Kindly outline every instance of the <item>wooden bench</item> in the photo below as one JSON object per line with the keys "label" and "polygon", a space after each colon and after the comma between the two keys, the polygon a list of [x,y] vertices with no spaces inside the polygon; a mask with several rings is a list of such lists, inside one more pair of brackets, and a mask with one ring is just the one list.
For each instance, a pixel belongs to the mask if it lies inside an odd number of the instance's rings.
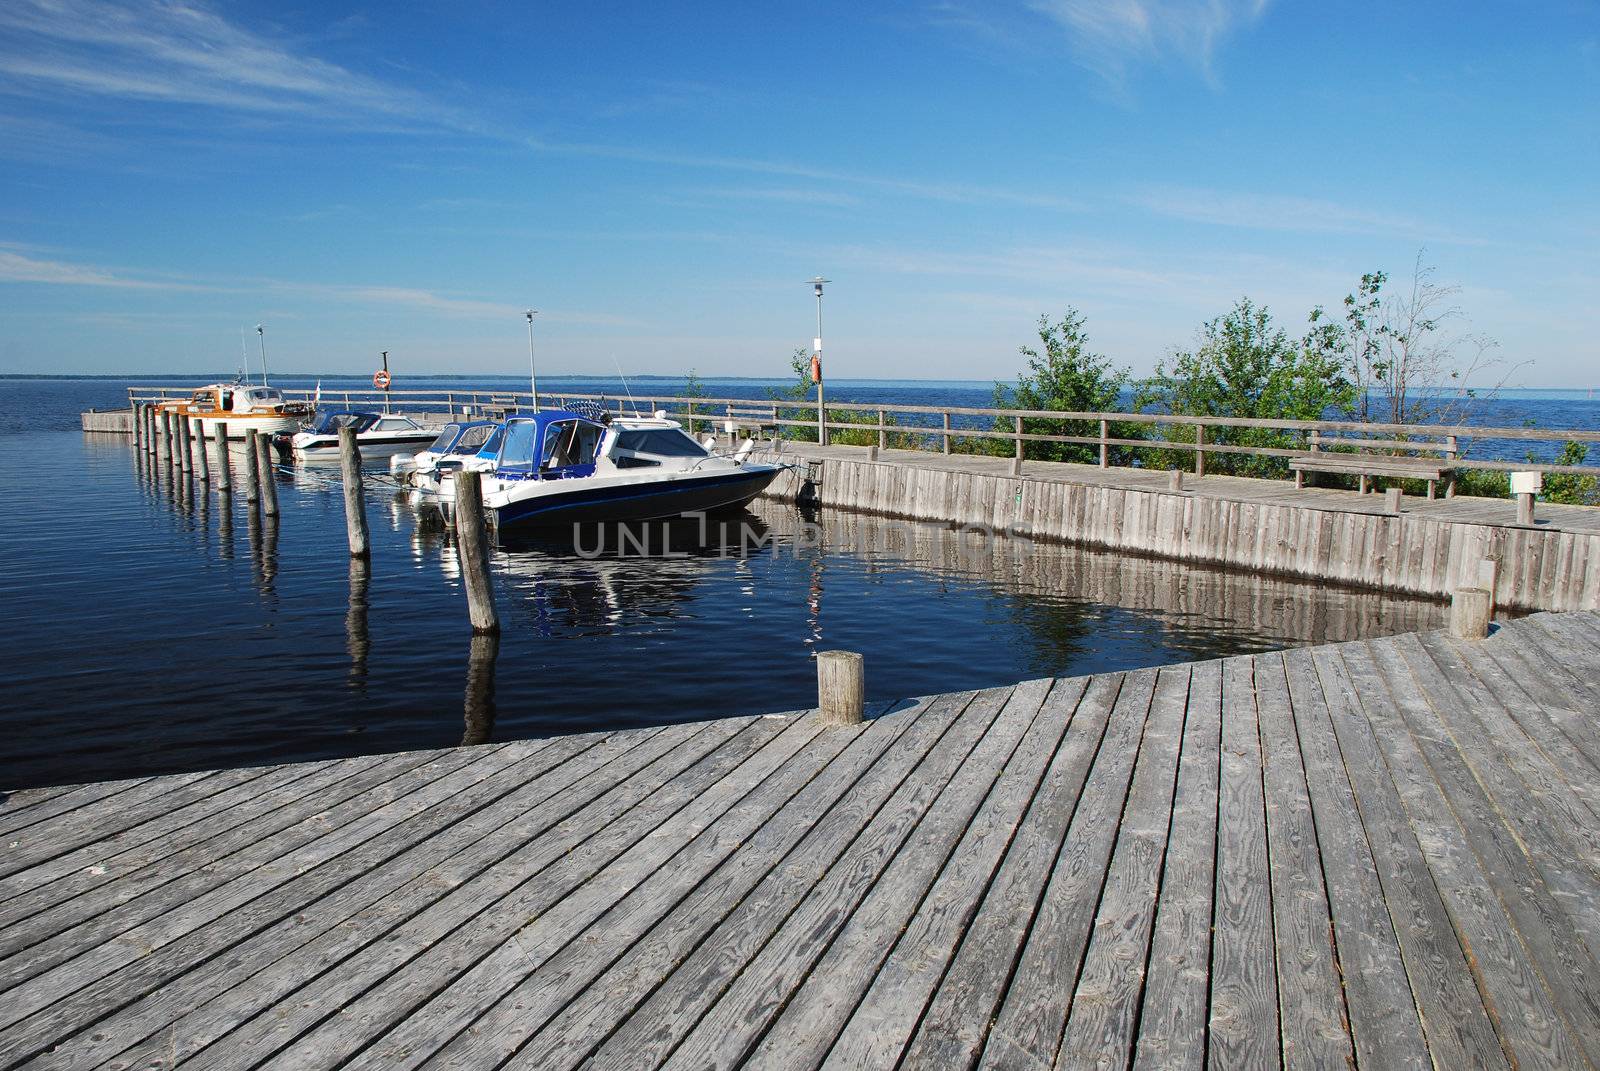
{"label": "wooden bench", "polygon": [[[1437,482],[1446,481],[1446,498],[1454,493],[1454,467],[1457,445],[1453,435],[1441,443],[1407,440],[1377,440],[1348,437],[1323,438],[1316,430],[1310,434],[1310,453],[1290,460],[1297,488],[1304,488],[1306,473],[1325,473],[1357,476],[1359,493],[1366,494],[1373,476],[1426,481],[1427,499],[1435,499]],[[1438,453],[1444,456],[1434,458],[1397,455],[1393,453],[1371,453],[1372,450],[1403,450]],[[1354,450],[1325,450],[1325,446],[1329,441]]]}
{"label": "wooden bench", "polygon": [[751,429],[757,436],[764,432],[770,432],[770,437],[777,438],[777,406],[759,407],[750,406],[744,407],[729,404],[726,408],[726,423],[732,425],[736,432],[740,430]]}

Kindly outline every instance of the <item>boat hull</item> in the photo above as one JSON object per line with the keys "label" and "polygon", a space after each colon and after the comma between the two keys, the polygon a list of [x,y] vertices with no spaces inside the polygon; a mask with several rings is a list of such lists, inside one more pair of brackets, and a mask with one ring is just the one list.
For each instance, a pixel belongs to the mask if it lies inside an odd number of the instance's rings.
{"label": "boat hull", "polygon": [[705,514],[742,509],[770,485],[782,469],[763,466],[713,475],[689,481],[680,480],[571,488],[504,502],[494,507],[500,528],[558,527],[576,524],[662,520],[688,514]]}
{"label": "boat hull", "polygon": [[208,439],[214,437],[220,428],[229,440],[244,440],[249,430],[256,430],[260,434],[270,436],[298,430],[299,422],[291,416],[273,415],[252,416],[241,414],[222,416],[214,413],[200,412],[180,408],[169,411],[189,416],[191,422],[200,422]]}

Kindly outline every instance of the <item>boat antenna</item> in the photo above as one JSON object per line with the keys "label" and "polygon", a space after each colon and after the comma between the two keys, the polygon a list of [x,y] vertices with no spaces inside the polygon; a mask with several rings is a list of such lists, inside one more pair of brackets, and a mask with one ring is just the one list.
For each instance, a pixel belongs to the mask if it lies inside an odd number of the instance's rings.
{"label": "boat antenna", "polygon": [[241,324],[241,348],[243,365],[238,382],[248,382],[248,354],[246,328]]}
{"label": "boat antenna", "polygon": [[631,390],[619,362],[613,353],[611,356],[621,381],[630,403],[633,407],[636,416],[642,415],[642,412],[631,394]]}
{"label": "boat antenna", "polygon": [[539,404],[534,356],[533,318],[540,311],[530,308],[525,311],[528,330],[529,355],[530,367],[530,386],[533,412],[537,415]]}

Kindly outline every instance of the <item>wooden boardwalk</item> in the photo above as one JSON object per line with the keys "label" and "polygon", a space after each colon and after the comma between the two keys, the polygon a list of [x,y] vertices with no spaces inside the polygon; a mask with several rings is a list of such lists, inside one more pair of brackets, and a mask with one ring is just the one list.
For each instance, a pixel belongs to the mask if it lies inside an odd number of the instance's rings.
{"label": "wooden boardwalk", "polygon": [[42,1067],[756,1067],[1585,1068],[1600,1062],[1600,613],[1525,618],[1477,645],[1430,633],[933,697],[854,729],[822,729],[805,713],[13,793],[0,811],[0,1065]]}

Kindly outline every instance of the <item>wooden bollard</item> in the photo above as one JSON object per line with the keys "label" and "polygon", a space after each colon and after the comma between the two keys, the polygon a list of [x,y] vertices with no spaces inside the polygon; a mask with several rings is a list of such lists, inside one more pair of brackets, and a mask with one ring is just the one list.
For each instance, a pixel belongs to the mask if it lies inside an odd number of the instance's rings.
{"label": "wooden bollard", "polygon": [[860,653],[838,650],[817,653],[818,699],[819,717],[822,724],[829,726],[843,726],[858,725],[863,721],[864,707],[864,659]]}
{"label": "wooden bollard", "polygon": [[338,432],[340,457],[349,550],[352,557],[367,559],[370,554],[369,534],[363,499],[361,479],[361,461],[355,431],[349,427],[341,427]]}
{"label": "wooden bollard", "polygon": [[140,405],[136,403],[130,403],[130,414],[132,426],[133,440],[135,451],[142,450],[143,446],[144,427],[142,421],[143,416]]}
{"label": "wooden bollard", "polygon": [[1178,469],[1174,469],[1169,472],[1168,486],[1168,490],[1172,492],[1181,492],[1183,489],[1183,471]]}
{"label": "wooden bollard", "polygon": [[193,467],[192,446],[190,435],[190,417],[185,413],[177,414],[176,429],[179,469],[184,473],[190,473]]}
{"label": "wooden bollard", "polygon": [[157,438],[159,459],[170,464],[172,459],[171,448],[171,433],[170,422],[171,414],[163,410],[158,415],[158,433]]}
{"label": "wooden bollard", "polygon": [[205,483],[210,483],[210,470],[209,457],[206,450],[205,428],[203,421],[197,418],[194,422],[195,444],[199,478]]}
{"label": "wooden bollard", "polygon": [[1516,496],[1517,500],[1517,524],[1523,526],[1533,526],[1535,522],[1535,495],[1531,493],[1521,493]]}
{"label": "wooden bollard", "polygon": [[495,606],[488,561],[488,545],[480,473],[459,470],[454,474],[455,503],[454,507],[458,549],[465,584],[472,630],[478,633],[498,632],[500,627]]}
{"label": "wooden bollard", "polygon": [[269,517],[277,517],[279,510],[274,466],[272,462],[270,436],[258,433],[255,444],[257,455],[257,467],[260,484],[260,498],[263,515]]}
{"label": "wooden bollard", "polygon": [[1450,634],[1459,639],[1476,641],[1484,639],[1488,634],[1493,608],[1492,594],[1487,590],[1479,587],[1463,587],[1455,590],[1452,595],[1449,619]]}
{"label": "wooden bollard", "polygon": [[1403,496],[1403,489],[1399,487],[1390,487],[1385,490],[1385,513],[1397,515],[1401,512],[1401,504]]}
{"label": "wooden bollard", "polygon": [[258,503],[260,496],[260,480],[258,474],[258,460],[257,441],[259,436],[256,429],[251,428],[246,431],[245,442],[246,464],[246,498],[248,503]]}
{"label": "wooden bollard", "polygon": [[1542,472],[1537,470],[1531,471],[1513,471],[1509,478],[1510,490],[1517,502],[1517,524],[1523,526],[1533,526],[1535,522],[1535,497],[1542,489]]}
{"label": "wooden bollard", "polygon": [[154,408],[147,403],[141,406],[141,418],[144,424],[144,435],[143,446],[147,454],[152,456],[156,453]]}
{"label": "wooden bollard", "polygon": [[226,425],[218,422],[215,426],[214,438],[215,462],[217,473],[217,483],[219,490],[230,491],[232,486],[230,459],[228,454]]}

